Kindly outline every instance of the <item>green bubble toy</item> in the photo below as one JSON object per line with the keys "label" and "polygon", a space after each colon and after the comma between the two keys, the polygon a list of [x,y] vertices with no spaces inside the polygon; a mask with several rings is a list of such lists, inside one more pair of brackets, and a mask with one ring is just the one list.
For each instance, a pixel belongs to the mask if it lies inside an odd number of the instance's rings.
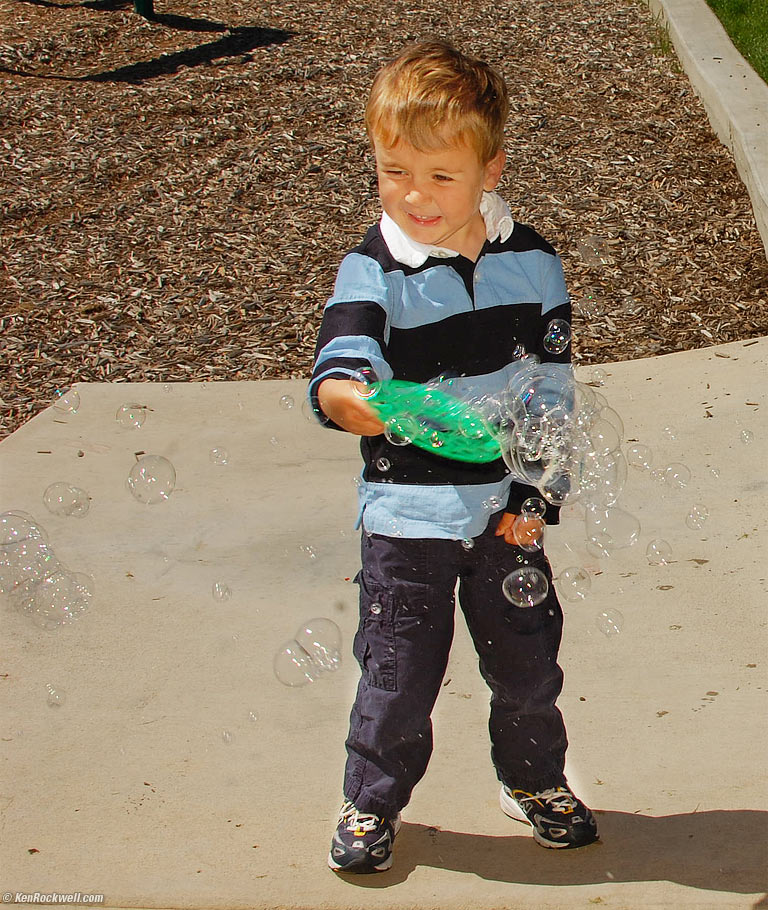
{"label": "green bubble toy", "polygon": [[487,463],[501,457],[500,445],[488,422],[479,410],[468,403],[433,386],[398,380],[371,383],[361,396],[375,411],[386,427],[387,438],[395,445],[412,444],[442,457],[474,463]]}

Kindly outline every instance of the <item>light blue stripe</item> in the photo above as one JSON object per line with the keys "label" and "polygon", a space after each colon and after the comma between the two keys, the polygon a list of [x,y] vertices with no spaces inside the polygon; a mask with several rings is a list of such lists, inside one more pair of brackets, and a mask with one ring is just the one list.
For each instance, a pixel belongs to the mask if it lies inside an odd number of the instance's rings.
{"label": "light blue stripe", "polygon": [[520,253],[489,254],[482,258],[475,274],[475,303],[477,308],[481,309],[504,305],[527,304],[540,304],[542,313],[568,302],[568,296],[561,264],[558,258],[539,250],[532,250]]}
{"label": "light blue stripe", "polygon": [[387,276],[393,291],[393,302],[390,317],[392,327],[400,329],[409,329],[435,323],[457,314],[472,311],[472,302],[458,273],[452,268],[441,265],[407,276],[400,272],[392,272]]}
{"label": "light blue stripe", "polygon": [[319,354],[315,366],[315,372],[322,367],[327,360],[340,358],[361,359],[367,360],[380,381],[391,379],[393,375],[392,369],[385,359],[377,341],[369,336],[361,335],[350,336],[336,336],[325,345]]}
{"label": "light blue stripe", "polygon": [[[476,537],[484,531],[492,514],[504,511],[513,477],[508,476],[496,483],[473,485],[414,485],[383,483],[362,483],[359,489],[360,513],[357,525],[361,524],[367,532],[388,536],[400,536],[406,538],[436,538],[461,540]],[[495,496],[500,504],[495,507],[489,505]]]}
{"label": "light blue stripe", "polygon": [[343,260],[339,268],[333,293],[326,305],[326,309],[338,303],[369,301],[378,303],[388,310],[389,290],[385,275],[380,265],[373,258],[357,253],[350,253]]}

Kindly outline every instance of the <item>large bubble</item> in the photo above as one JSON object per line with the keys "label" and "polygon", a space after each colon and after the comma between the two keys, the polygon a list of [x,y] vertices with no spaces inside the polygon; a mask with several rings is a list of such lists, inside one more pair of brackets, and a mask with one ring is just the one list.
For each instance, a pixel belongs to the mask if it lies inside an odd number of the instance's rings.
{"label": "large bubble", "polygon": [[131,469],[126,482],[128,489],[136,500],[144,504],[155,504],[167,501],[174,489],[176,480],[175,470],[171,462],[162,456],[152,455],[145,455],[138,459]]}

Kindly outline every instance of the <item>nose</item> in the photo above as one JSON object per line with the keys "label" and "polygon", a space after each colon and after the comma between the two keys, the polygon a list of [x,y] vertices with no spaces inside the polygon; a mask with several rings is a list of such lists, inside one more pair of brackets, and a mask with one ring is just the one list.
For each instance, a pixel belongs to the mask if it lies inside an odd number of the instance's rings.
{"label": "nose", "polygon": [[423,184],[414,181],[409,188],[405,198],[406,202],[415,205],[422,205],[430,201],[430,196]]}

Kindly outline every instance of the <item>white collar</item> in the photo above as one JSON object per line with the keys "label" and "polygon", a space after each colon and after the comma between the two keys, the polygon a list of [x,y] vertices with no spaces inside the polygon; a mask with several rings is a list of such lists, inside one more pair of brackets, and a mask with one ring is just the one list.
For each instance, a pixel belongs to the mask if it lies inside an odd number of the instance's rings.
{"label": "white collar", "polygon": [[[381,232],[390,253],[398,261],[412,268],[420,267],[431,256],[439,258],[452,258],[460,255],[455,251],[442,247],[425,244],[412,240],[395,222],[395,221],[383,211],[380,223]],[[508,239],[515,227],[508,204],[496,193],[484,191],[479,210],[485,222],[486,236],[490,242],[498,238],[503,242]]]}

